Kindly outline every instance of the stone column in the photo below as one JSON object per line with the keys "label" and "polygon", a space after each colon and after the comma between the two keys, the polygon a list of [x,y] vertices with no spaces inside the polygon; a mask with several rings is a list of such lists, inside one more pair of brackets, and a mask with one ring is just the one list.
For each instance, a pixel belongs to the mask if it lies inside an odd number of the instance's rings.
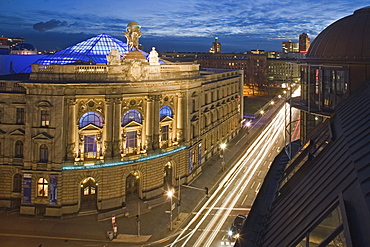
{"label": "stone column", "polygon": [[112,130],[113,129],[113,155],[116,158],[120,158],[121,156],[121,146],[120,148],[121,142],[121,126],[122,116],[121,112],[122,106],[122,98],[115,98],[114,103],[115,103],[114,107],[113,122]]}
{"label": "stone column", "polygon": [[152,137],[153,133],[153,99],[152,97],[148,97],[147,101],[146,110],[145,126],[146,128],[146,142],[147,150],[153,150],[152,142],[153,136]]}
{"label": "stone column", "polygon": [[113,114],[113,110],[114,108],[113,103],[113,99],[109,98],[107,100],[106,98],[105,111],[105,121],[103,138],[104,142],[104,147],[105,159],[109,159],[113,158],[113,151],[112,153],[113,147],[113,135],[112,131],[114,123]]}
{"label": "stone column", "polygon": [[178,94],[177,111],[177,117],[176,121],[177,125],[176,127],[177,131],[177,141],[180,143],[183,139],[183,115],[184,99],[185,95],[184,93],[180,93]]}
{"label": "stone column", "polygon": [[159,147],[159,142],[160,120],[159,112],[160,110],[160,95],[155,95],[154,97],[153,95],[154,102],[154,106],[152,118],[154,122],[152,126],[153,130],[153,149],[158,149]]}
{"label": "stone column", "polygon": [[76,107],[76,103],[75,99],[67,99],[67,103],[68,111],[66,116],[68,125],[67,123],[68,128],[67,133],[67,151],[66,149],[67,156],[67,160],[73,160],[77,156],[79,141],[77,130],[77,124]]}

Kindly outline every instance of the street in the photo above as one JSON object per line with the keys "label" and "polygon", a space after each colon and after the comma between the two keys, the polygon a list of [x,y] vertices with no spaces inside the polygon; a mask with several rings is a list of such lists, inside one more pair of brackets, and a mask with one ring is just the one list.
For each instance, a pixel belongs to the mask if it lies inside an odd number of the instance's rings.
{"label": "street", "polygon": [[[195,212],[191,221],[183,228],[181,232],[174,241],[166,246],[200,246],[204,247],[215,246],[233,246],[235,240],[228,237],[228,231],[235,217],[240,214],[247,216],[250,209],[262,183],[265,175],[276,155],[281,151],[285,144],[284,135],[284,114],[289,119],[289,115],[283,107],[266,127],[263,131],[244,153],[234,166],[230,169],[222,180],[214,190],[211,190],[211,195],[205,203]],[[297,111],[293,117],[297,118]]]}

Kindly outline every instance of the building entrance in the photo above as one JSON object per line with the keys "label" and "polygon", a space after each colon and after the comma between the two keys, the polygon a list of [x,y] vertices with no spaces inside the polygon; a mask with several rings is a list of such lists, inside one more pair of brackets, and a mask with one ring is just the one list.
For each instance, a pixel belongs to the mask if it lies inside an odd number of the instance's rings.
{"label": "building entrance", "polygon": [[139,181],[139,177],[134,174],[130,174],[126,179],[126,196],[129,197],[137,196],[139,188],[138,189]]}
{"label": "building entrance", "polygon": [[84,211],[97,210],[97,184],[94,178],[89,177],[84,180],[81,185],[81,204],[80,211]]}

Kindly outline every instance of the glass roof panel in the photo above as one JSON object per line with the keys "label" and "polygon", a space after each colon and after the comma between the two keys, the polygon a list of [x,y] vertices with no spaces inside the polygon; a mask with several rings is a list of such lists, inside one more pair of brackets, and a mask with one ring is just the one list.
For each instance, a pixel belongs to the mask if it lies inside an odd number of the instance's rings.
{"label": "glass roof panel", "polygon": [[[112,48],[118,49],[119,53],[123,55],[127,53],[128,49],[127,44],[113,37],[106,34],[101,34],[97,36],[81,42],[77,44],[55,53],[47,56],[43,58],[36,61],[35,64],[49,65],[50,64],[57,64],[64,65],[62,64],[81,63],[107,63],[106,57],[109,53]],[[148,57],[149,54],[141,50],[145,57]],[[164,62],[160,60],[160,63],[164,63]]]}

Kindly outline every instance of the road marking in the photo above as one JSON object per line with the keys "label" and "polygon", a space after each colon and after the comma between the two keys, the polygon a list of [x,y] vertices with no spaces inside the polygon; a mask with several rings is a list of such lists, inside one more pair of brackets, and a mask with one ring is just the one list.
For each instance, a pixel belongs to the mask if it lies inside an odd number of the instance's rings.
{"label": "road marking", "polygon": [[243,205],[248,197],[248,193],[242,202],[242,206]]}
{"label": "road marking", "polygon": [[256,188],[255,192],[258,193],[261,185],[261,183],[259,182]]}
{"label": "road marking", "polygon": [[254,180],[250,188],[252,189],[254,186],[255,182]]}

